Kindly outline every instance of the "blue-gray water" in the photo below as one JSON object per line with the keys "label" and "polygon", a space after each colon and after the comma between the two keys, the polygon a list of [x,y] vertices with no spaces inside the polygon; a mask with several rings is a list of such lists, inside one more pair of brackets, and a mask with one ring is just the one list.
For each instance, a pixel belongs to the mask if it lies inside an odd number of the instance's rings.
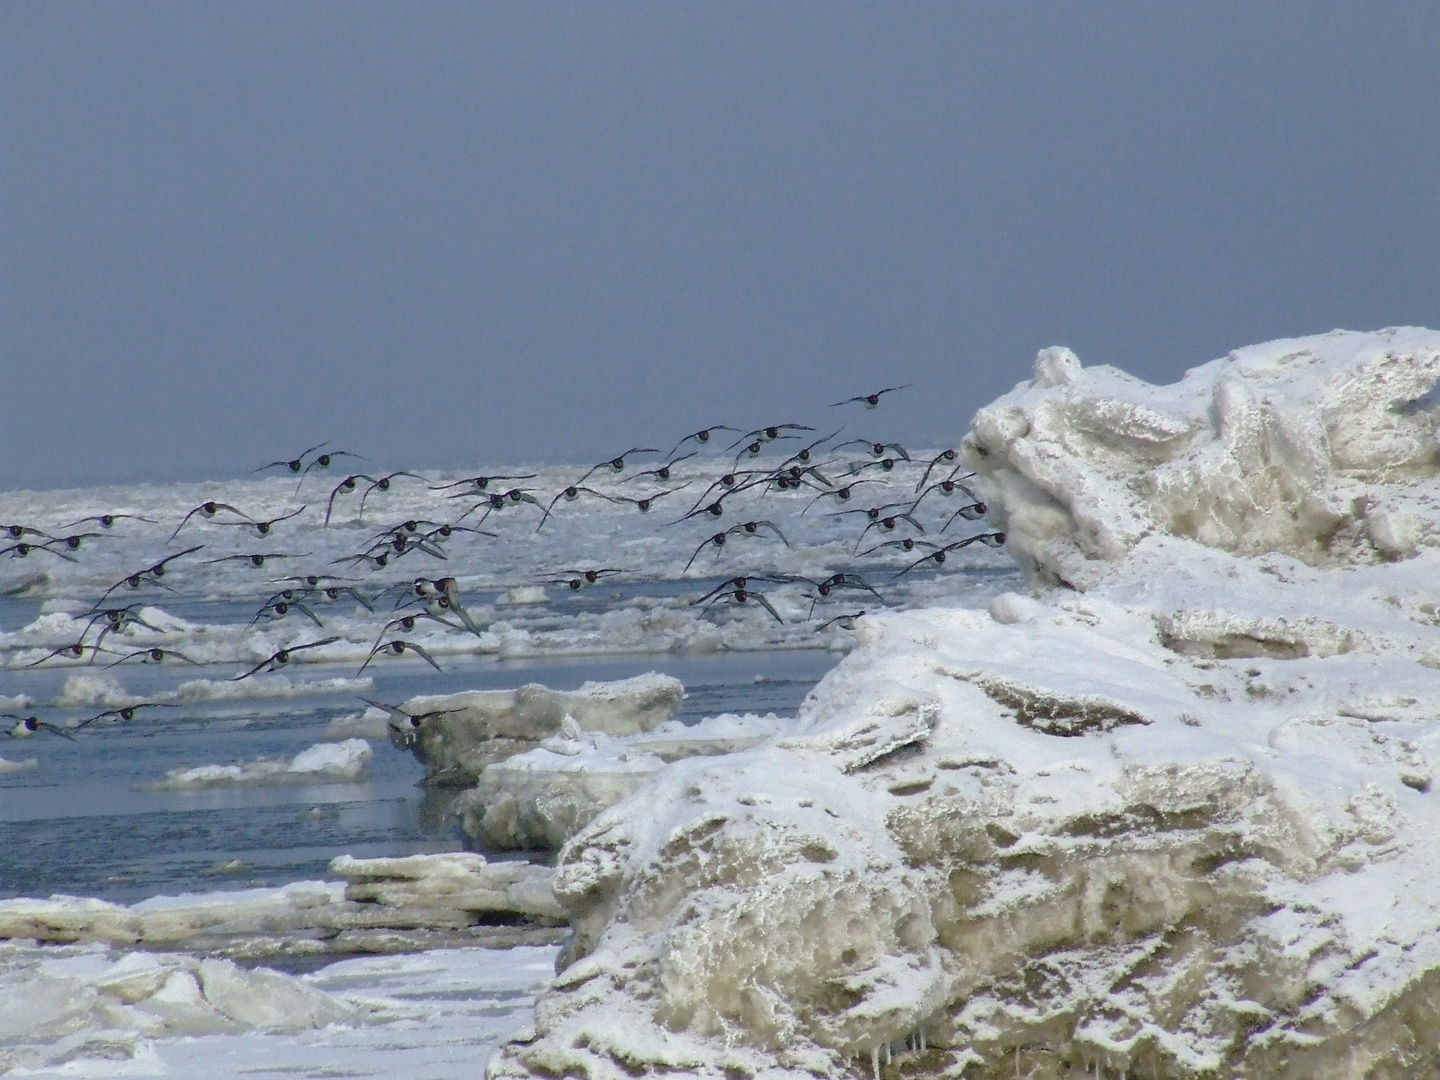
{"label": "blue-gray water", "polygon": [[[2,746],[10,760],[39,759],[37,768],[0,777],[0,818],[9,833],[0,850],[0,897],[75,894],[128,902],[158,894],[276,884],[323,876],[328,861],[340,854],[368,857],[461,849],[466,838],[442,810],[454,791],[432,794],[422,786],[423,766],[410,755],[377,740],[370,778],[362,782],[280,787],[241,786],[188,792],[136,791],[135,785],[156,780],[173,768],[267,757],[288,758],[320,740],[329,721],[364,706],[349,695],[187,705],[141,711],[129,722],[92,726],[75,742],[46,734]],[[678,677],[688,689],[680,718],[689,722],[725,711],[792,714],[814,683],[837,661],[833,651],[811,650],[687,656],[670,654],[518,661],[471,658],[447,662],[443,675],[417,663],[373,668],[376,699],[398,702],[414,694],[506,688],[536,681],[557,689],[574,689],[587,680],[611,680],[656,670]],[[52,698],[68,671],[7,672],[7,693],[26,692],[38,700]],[[306,678],[353,675],[353,668],[309,665]],[[190,669],[194,677],[226,678],[230,671]],[[153,671],[157,684],[170,673],[130,667],[127,674]],[[147,687],[131,678],[127,686],[142,695]]]}

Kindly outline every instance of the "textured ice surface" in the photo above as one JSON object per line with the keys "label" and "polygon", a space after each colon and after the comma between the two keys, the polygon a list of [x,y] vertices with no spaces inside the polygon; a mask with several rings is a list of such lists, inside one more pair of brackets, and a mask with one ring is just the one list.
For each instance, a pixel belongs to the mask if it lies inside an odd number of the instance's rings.
{"label": "textured ice surface", "polygon": [[454,930],[466,928],[495,913],[537,919],[547,926],[562,916],[551,893],[552,869],[523,862],[488,862],[476,853],[442,853],[393,858],[363,859],[341,856],[331,862],[330,872],[342,882],[297,882],[281,887],[154,897],[130,906],[75,896],[0,900],[0,939],[31,939],[50,942],[99,942],[173,948],[221,948],[243,956],[245,939],[266,936],[279,939],[268,952],[294,952],[307,935],[315,939],[311,952],[379,951],[365,940],[365,931]]}
{"label": "textured ice surface", "polygon": [[444,1080],[476,1070],[498,1040],[528,1022],[535,991],[553,972],[553,948],[439,950],[419,955],[346,960],[301,977],[181,954],[122,952],[98,945],[58,947],[0,943],[0,1072],[31,1076],[167,1076],[190,1077],[382,1076],[421,1080]]}
{"label": "textured ice surface", "polygon": [[858,625],[859,645],[805,702],[798,730],[732,757],[680,760],[593,821],[561,851],[554,890],[576,929],[555,985],[539,999],[535,1029],[491,1059],[491,1076],[818,1076],[889,1075],[1339,1078],[1440,1076],[1440,815],[1432,780],[1440,749],[1440,515],[1433,401],[1440,333],[1406,330],[1270,343],[1196,370],[1175,387],[1152,387],[1110,369],[1085,370],[1063,349],[1041,353],[1035,380],[979,414],[965,445],[984,469],[1018,556],[1037,570],[1032,594],[996,596],[986,611],[946,608],[879,615]]}
{"label": "textured ice surface", "polygon": [[1032,379],[978,412],[961,451],[988,482],[992,516],[1007,529],[1010,551],[1054,578],[1084,589],[1104,578],[1104,563],[1121,560],[1148,537],[1174,535],[1237,554],[1287,554],[1314,566],[1351,565],[1411,557],[1421,543],[1435,544],[1435,478],[1440,472],[1440,410],[1427,396],[1440,378],[1440,333],[1402,327],[1373,333],[1342,332],[1253,346],[1192,370],[1177,384],[1157,388],[1112,367],[1083,368],[1070,349],[1042,350]]}

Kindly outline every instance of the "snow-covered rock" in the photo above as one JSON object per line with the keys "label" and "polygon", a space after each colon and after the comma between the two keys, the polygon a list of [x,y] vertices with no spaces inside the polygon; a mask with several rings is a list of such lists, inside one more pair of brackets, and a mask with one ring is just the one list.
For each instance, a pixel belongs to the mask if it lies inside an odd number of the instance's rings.
{"label": "snow-covered rock", "polygon": [[1257,345],[1190,373],[1177,387],[1152,387],[1112,370],[1087,371],[1065,350],[1042,352],[1033,381],[979,414],[965,446],[986,470],[987,493],[1019,557],[1038,571],[1032,596],[1001,595],[984,611],[957,608],[878,614],[857,625],[858,646],[805,702],[797,730],[730,757],[680,760],[593,821],[562,849],[553,890],[575,926],[555,984],[538,1002],[536,1025],[490,1060],[490,1076],[851,1076],[863,1074],[1057,1078],[1085,1071],[1134,1077],[1357,1078],[1440,1076],[1440,807],[1433,774],[1440,757],[1440,518],[1434,406],[1426,397],[1440,372],[1440,334],[1410,329]]}

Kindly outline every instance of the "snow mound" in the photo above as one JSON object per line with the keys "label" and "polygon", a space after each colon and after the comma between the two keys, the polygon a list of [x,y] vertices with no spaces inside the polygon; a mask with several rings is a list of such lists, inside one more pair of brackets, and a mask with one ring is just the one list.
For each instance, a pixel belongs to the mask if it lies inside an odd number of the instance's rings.
{"label": "snow mound", "polygon": [[368,777],[373,751],[365,739],[348,739],[342,742],[315,744],[288,761],[260,758],[234,765],[211,764],[170,770],[163,779],[138,786],[140,790],[165,791],[190,791],[220,786],[306,784],[354,782]]}
{"label": "snow mound", "polygon": [[31,770],[38,768],[38,759],[34,758],[23,759],[16,761],[0,758],[0,775]]}
{"label": "snow mound", "polygon": [[1433,485],[1416,485],[1440,475],[1440,409],[1428,396],[1440,377],[1440,332],[1405,327],[1373,333],[1339,332],[1248,347],[1190,371],[1175,385],[1156,387],[1109,366],[1085,368],[1068,348],[1045,349],[1036,359],[1033,379],[978,412],[962,447],[967,464],[983,476],[992,517],[1006,529],[1010,551],[1051,578],[1087,589],[1097,577],[1093,562],[1122,560],[1143,538],[1161,532],[1239,554],[1282,552],[1314,565],[1406,558],[1440,540]]}
{"label": "snow mound", "polygon": [[396,719],[391,724],[391,742],[399,748],[412,750],[427,767],[427,779],[433,783],[467,785],[475,783],[486,766],[538,747],[542,740],[558,733],[566,716],[572,717],[582,729],[613,735],[628,735],[650,730],[675,716],[684,697],[684,686],[675,678],[654,672],[614,682],[587,682],[574,692],[555,691],[538,684],[529,684],[514,690],[478,691],[416,697],[403,704],[404,713],[425,717],[418,729]]}

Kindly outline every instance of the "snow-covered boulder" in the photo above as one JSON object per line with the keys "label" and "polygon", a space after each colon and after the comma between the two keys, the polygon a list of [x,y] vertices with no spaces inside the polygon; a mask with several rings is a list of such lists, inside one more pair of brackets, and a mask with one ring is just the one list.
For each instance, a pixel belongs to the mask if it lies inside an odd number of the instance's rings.
{"label": "snow-covered boulder", "polygon": [[[1440,565],[1433,413],[1425,398],[1438,372],[1440,334],[1403,330],[1259,346],[1193,372],[1177,387],[1150,388],[1115,371],[1086,372],[1065,352],[1042,353],[1035,382],[980,413],[966,447],[987,462],[990,495],[1020,556],[1040,570],[1032,595],[1001,595],[985,611],[957,608],[867,615],[854,650],[805,702],[797,730],[730,757],[680,760],[594,820],[561,851],[553,890],[575,927],[555,985],[538,1002],[536,1025],[491,1059],[491,1077],[632,1075],[1062,1077],[1088,1072],[1136,1077],[1339,1078],[1440,1077],[1440,793]],[[1413,549],[1386,550],[1347,493],[1362,487],[1409,520]],[[1150,481],[1171,463],[1173,488]]]}
{"label": "snow-covered boulder", "polygon": [[429,782],[452,785],[473,785],[487,765],[536,748],[541,741],[558,733],[566,716],[573,718],[583,730],[618,736],[648,731],[675,716],[684,697],[684,687],[677,679],[653,672],[633,678],[609,682],[587,682],[574,692],[557,691],[531,683],[514,690],[478,691],[416,697],[404,703],[403,712],[424,718],[418,727],[396,719],[390,725],[392,742],[401,749],[411,749],[426,766]]}

